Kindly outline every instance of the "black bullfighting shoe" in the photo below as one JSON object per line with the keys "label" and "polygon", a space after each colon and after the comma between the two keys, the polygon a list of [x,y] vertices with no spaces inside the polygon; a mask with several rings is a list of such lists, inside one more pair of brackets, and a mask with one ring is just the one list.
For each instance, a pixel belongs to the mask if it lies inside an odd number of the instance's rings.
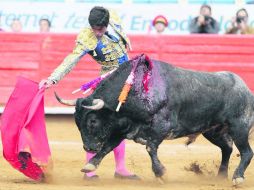
{"label": "black bullfighting shoe", "polygon": [[115,172],[114,177],[117,179],[121,179],[136,180],[140,180],[142,179],[138,176],[134,174],[130,175],[125,175],[127,176],[123,175],[119,174],[120,173]]}

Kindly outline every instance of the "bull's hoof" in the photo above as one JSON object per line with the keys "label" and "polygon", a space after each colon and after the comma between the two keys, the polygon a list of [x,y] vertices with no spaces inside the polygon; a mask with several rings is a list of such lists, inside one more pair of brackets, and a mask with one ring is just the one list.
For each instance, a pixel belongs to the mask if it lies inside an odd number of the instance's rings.
{"label": "bull's hoof", "polygon": [[81,171],[82,172],[89,173],[87,172],[91,172],[95,170],[96,170],[96,166],[92,164],[88,163],[87,163]]}
{"label": "bull's hoof", "polygon": [[166,168],[164,167],[159,168],[158,170],[154,170],[154,172],[156,177],[159,178],[163,177],[166,173]]}
{"label": "bull's hoof", "polygon": [[237,186],[243,183],[244,182],[244,178],[240,177],[236,178],[232,180],[234,186]]}
{"label": "bull's hoof", "polygon": [[228,176],[227,172],[219,172],[217,176],[219,179],[227,179],[228,177]]}
{"label": "bull's hoof", "polygon": [[158,182],[158,183],[162,185],[165,184],[166,180],[162,177],[158,177],[156,178]]}

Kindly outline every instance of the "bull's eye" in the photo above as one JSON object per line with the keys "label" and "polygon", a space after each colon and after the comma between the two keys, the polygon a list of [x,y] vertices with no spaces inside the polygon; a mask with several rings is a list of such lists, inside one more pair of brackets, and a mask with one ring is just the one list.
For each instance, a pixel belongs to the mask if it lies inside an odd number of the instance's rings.
{"label": "bull's eye", "polygon": [[87,128],[90,133],[97,133],[101,127],[101,123],[100,119],[97,114],[93,113],[90,113],[87,118],[86,122]]}

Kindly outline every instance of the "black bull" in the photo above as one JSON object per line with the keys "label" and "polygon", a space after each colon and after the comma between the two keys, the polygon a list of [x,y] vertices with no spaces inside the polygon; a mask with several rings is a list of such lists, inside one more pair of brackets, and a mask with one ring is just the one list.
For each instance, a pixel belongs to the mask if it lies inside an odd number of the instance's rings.
{"label": "black bull", "polygon": [[[130,139],[145,145],[152,162],[152,169],[156,177],[163,176],[165,169],[159,160],[157,154],[157,150],[159,146],[164,139],[173,139],[186,136],[190,137],[194,137],[201,134],[212,143],[220,147],[222,154],[222,159],[218,174],[223,177],[227,177],[229,160],[234,142],[239,151],[241,156],[240,162],[233,175],[233,183],[237,184],[242,182],[244,178],[244,173],[253,156],[253,152],[248,141],[249,132],[254,121],[254,99],[252,94],[240,77],[235,74],[228,72],[217,72],[213,73],[192,71],[179,68],[173,66],[159,61],[152,61],[152,63],[143,55],[123,64],[117,70],[101,83],[89,97],[71,101],[57,98],[62,103],[76,106],[75,119],[77,125],[80,132],[85,150],[96,153],[96,155],[85,165],[84,171],[90,171],[95,170],[105,155],[111,151],[124,139]],[[119,112],[115,112],[118,102],[118,97],[135,61],[138,62],[135,72],[135,79],[127,99],[126,103],[122,105]],[[150,78],[148,82],[147,89],[144,88],[144,75],[149,73]]]}

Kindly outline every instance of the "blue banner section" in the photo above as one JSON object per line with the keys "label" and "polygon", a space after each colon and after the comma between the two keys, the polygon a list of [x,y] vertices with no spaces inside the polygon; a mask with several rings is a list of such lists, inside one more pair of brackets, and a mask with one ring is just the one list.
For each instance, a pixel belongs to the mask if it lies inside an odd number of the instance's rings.
{"label": "blue banner section", "polygon": [[[77,33],[88,24],[87,18],[91,8],[97,4],[79,3],[20,3],[2,2],[0,9],[0,27],[6,31],[10,31],[10,26],[13,20],[14,19],[18,19],[22,22],[24,32],[39,32],[39,20],[42,18],[46,18],[50,20],[52,24],[51,32],[64,33]],[[190,5],[168,4],[166,6],[162,4],[150,5],[152,4],[129,4],[125,5],[117,4],[104,4],[105,7],[116,11],[122,19],[126,31],[130,34],[147,34],[152,33],[153,29],[151,23],[154,17],[160,14],[164,15],[168,20],[169,23],[167,33],[170,34],[188,34],[189,32],[188,27],[191,19],[198,15],[199,11],[200,5]],[[213,17],[220,23],[220,33],[224,33],[236,11],[241,7],[234,5],[212,5],[212,9]],[[254,27],[254,10],[253,12],[254,5],[242,5],[249,11],[249,24]]]}

